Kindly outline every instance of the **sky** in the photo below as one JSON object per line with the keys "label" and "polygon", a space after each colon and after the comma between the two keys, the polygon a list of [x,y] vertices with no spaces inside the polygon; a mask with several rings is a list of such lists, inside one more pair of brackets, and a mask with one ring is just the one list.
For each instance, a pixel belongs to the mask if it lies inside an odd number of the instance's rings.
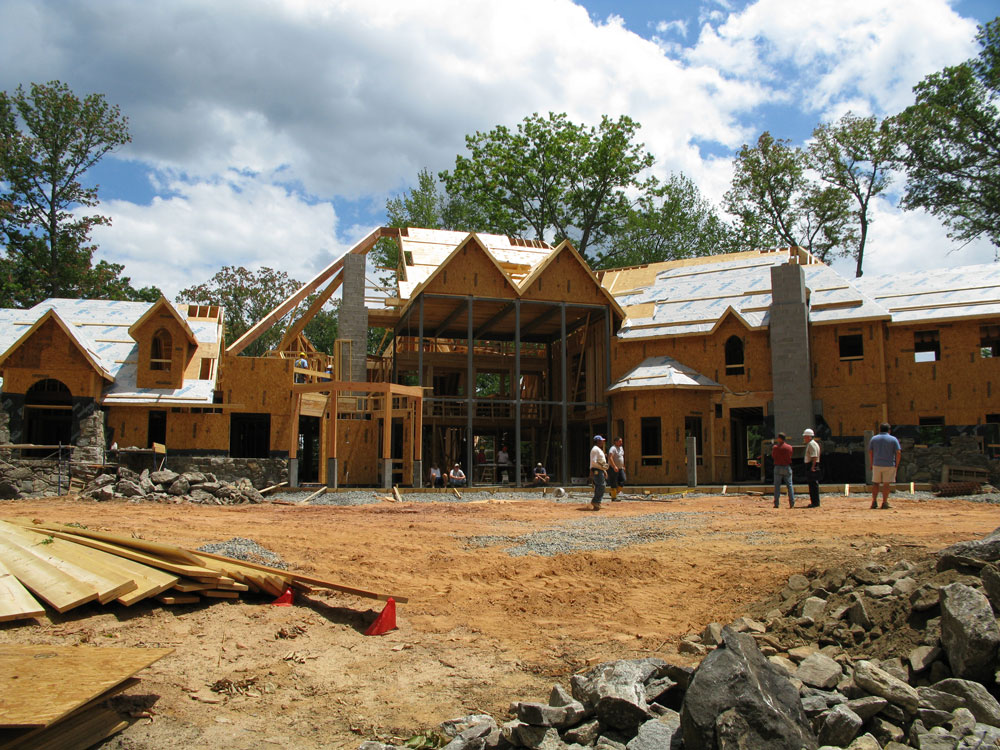
{"label": "sky", "polygon": [[[818,123],[834,121],[845,113],[890,115],[912,103],[912,86],[931,72],[976,56],[976,27],[994,18],[997,6],[984,0],[660,0],[503,0],[115,0],[0,0],[0,89],[11,92],[19,85],[60,79],[79,95],[101,93],[128,117],[132,142],[111,154],[89,173],[112,225],[95,228],[96,258],[122,263],[134,286],[158,285],[171,299],[184,287],[206,281],[223,266],[272,267],[305,282],[385,220],[385,200],[413,187],[419,169],[451,169],[468,133],[515,125],[532,112],[566,112],[572,120],[591,124],[625,114],[642,124],[638,137],[656,158],[653,175],[683,172],[717,205],[729,186],[734,153],[765,130],[801,146]],[[950,240],[937,218],[896,208],[904,180],[900,177],[875,203],[865,263],[865,275],[993,262],[995,249],[985,241],[960,246]],[[834,267],[853,277],[853,261]]]}

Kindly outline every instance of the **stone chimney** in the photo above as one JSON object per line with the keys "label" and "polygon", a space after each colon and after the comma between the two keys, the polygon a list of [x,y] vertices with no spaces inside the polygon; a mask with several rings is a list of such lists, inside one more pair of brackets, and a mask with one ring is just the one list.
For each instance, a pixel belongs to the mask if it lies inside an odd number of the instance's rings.
{"label": "stone chimney", "polygon": [[792,443],[798,443],[804,429],[813,426],[814,419],[811,380],[811,361],[809,343],[809,312],[803,268],[798,263],[789,263],[771,267],[771,303],[769,330],[771,353],[775,433],[784,432]]}

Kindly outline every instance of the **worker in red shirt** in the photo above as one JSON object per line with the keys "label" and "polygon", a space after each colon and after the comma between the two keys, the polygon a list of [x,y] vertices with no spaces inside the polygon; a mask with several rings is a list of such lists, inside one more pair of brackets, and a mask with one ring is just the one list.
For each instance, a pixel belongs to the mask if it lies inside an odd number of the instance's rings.
{"label": "worker in red shirt", "polygon": [[781,485],[786,483],[788,492],[789,507],[794,508],[794,494],[791,464],[793,455],[793,447],[786,442],[786,435],[779,432],[772,448],[772,454],[774,473],[774,507],[779,508]]}

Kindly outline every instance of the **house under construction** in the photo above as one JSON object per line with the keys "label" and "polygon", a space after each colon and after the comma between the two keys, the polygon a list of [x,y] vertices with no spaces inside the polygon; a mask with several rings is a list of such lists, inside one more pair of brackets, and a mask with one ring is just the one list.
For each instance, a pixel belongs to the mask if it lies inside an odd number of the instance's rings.
{"label": "house under construction", "polygon": [[[51,299],[29,310],[0,310],[0,374],[3,378],[0,442],[28,449],[67,443],[92,453],[112,444],[141,450],[164,443],[175,460],[197,456],[286,464],[291,484],[421,486],[431,465],[461,464],[473,484],[524,483],[537,462],[562,484],[586,475],[593,434],[624,437],[629,482],[652,485],[685,483],[695,465],[700,483],[760,480],[762,441],[780,430],[793,437],[812,426],[825,445],[829,480],[864,481],[836,474],[839,450],[886,421],[920,436],[956,429],[976,436],[984,454],[997,449],[1000,398],[991,382],[1000,377],[1000,269],[993,265],[847,280],[799,248],[715,256],[594,272],[568,241],[558,245],[487,234],[384,228],[373,232],[232,343],[224,342],[222,314],[218,307]],[[395,287],[379,307],[367,307],[366,256],[380,239],[400,244]],[[336,352],[316,352],[301,331],[338,289],[343,295]],[[293,321],[277,348],[263,357],[239,356],[250,343],[289,314]],[[367,353],[369,328],[385,328],[393,335],[378,357]],[[511,464],[498,466],[497,456],[505,446]]]}

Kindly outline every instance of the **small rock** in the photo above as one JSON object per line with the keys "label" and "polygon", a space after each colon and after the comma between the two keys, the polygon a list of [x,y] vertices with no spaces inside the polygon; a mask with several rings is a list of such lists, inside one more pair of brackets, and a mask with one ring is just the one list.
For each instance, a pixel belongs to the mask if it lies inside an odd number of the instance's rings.
{"label": "small rock", "polygon": [[932,690],[948,693],[964,700],[965,706],[975,717],[978,722],[1000,727],[1000,704],[986,689],[983,685],[977,682],[955,678],[951,678],[936,683],[931,686]]}
{"label": "small rock", "polygon": [[848,750],[881,750],[881,747],[878,742],[877,739],[870,734],[866,734],[857,738],[848,746]]}
{"label": "small rock", "polygon": [[822,619],[827,603],[824,599],[817,597],[810,597],[803,601],[802,610],[802,616],[810,618],[815,622]]}
{"label": "small rock", "polygon": [[858,686],[870,693],[884,698],[890,702],[902,707],[911,713],[915,712],[919,705],[919,695],[915,689],[866,660],[860,660],[855,665],[853,679]]}
{"label": "small rock", "polygon": [[845,746],[853,740],[862,726],[863,720],[846,705],[840,704],[831,709],[826,715],[818,735],[819,742],[824,745]]}
{"label": "small rock", "polygon": [[988,599],[979,591],[960,583],[953,583],[943,587],[941,600],[942,614],[941,625],[943,646],[953,673],[959,678],[984,682],[992,676],[996,668],[997,649],[1000,644],[1000,631]]}
{"label": "small rock", "polygon": [[883,598],[890,595],[892,592],[892,586],[881,584],[876,585],[871,585],[864,587],[865,594],[873,598]]}
{"label": "small rock", "polygon": [[925,646],[917,647],[910,651],[908,659],[910,666],[914,673],[918,673],[922,672],[930,666],[942,653],[940,648],[936,646]]}
{"label": "small rock", "polygon": [[796,672],[797,678],[807,685],[822,689],[829,689],[836,686],[843,675],[841,665],[831,658],[821,653],[813,653],[801,661]]}

